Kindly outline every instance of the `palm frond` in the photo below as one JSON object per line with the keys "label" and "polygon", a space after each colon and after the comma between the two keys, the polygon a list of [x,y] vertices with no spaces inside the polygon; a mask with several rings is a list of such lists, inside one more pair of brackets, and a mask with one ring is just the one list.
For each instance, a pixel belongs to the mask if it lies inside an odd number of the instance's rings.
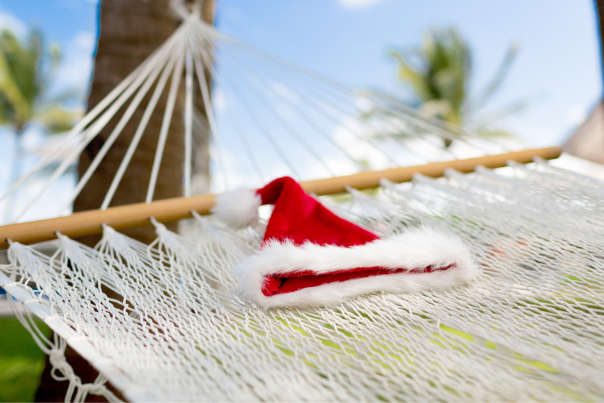
{"label": "palm frond", "polygon": [[405,51],[391,51],[390,55],[398,62],[398,76],[399,80],[410,87],[421,103],[428,106],[432,105],[447,106],[447,108],[439,108],[436,114],[428,113],[432,116],[437,116],[450,123],[460,125],[463,121],[463,109],[466,99],[469,67],[471,63],[471,55],[470,48],[458,31],[453,28],[446,29],[433,29],[424,34],[422,45],[419,49],[412,49]]}
{"label": "palm frond", "polygon": [[522,110],[531,105],[532,101],[521,100],[491,113],[474,125],[470,123],[476,120],[477,109],[483,109],[485,105],[502,86],[518,54],[518,44],[512,44],[488,84],[477,99],[476,103],[471,103],[469,97],[472,74],[472,55],[471,48],[457,29],[451,27],[447,28],[434,28],[424,33],[420,47],[388,52],[398,63],[397,78],[410,89],[413,96],[419,101],[417,107],[425,115],[458,126],[465,126],[469,129],[502,136],[504,132],[491,129],[492,124],[496,121]]}
{"label": "palm frond", "polygon": [[83,110],[79,109],[66,109],[58,104],[54,104],[38,112],[32,117],[32,121],[39,123],[51,134],[64,132],[70,130],[83,115]]}
{"label": "palm frond", "polygon": [[512,114],[517,113],[525,109],[535,103],[535,97],[531,98],[525,98],[514,102],[500,108],[490,113],[470,126],[476,131],[480,131],[490,126],[495,122],[499,120]]}
{"label": "palm frond", "polygon": [[2,116],[4,121],[12,120],[16,123],[26,121],[30,113],[30,107],[27,101],[23,95],[15,79],[4,48],[0,46],[0,98],[4,98],[0,102],[0,116]]}
{"label": "palm frond", "polygon": [[[14,126],[18,132],[22,132],[25,126],[30,122],[34,121],[40,124],[50,133],[60,132],[70,129],[82,113],[78,110],[69,110],[62,107],[61,103],[82,92],[82,90],[70,90],[62,93],[50,100],[45,100],[44,91],[48,84],[49,80],[48,70],[42,69],[43,43],[42,35],[36,31],[31,32],[27,42],[23,43],[11,32],[3,29],[0,33],[0,124]],[[60,59],[60,51],[57,45],[51,47],[50,58],[50,68],[55,68]]]}

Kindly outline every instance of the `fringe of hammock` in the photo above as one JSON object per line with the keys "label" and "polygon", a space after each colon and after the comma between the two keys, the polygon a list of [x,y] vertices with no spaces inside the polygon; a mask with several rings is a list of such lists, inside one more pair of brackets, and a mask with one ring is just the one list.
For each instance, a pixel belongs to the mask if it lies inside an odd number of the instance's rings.
{"label": "fringe of hammock", "polygon": [[[94,210],[75,213],[69,216],[0,226],[0,249],[7,249],[12,241],[24,244],[32,244],[55,239],[58,232],[71,238],[101,233],[105,224],[117,230],[152,225],[151,218],[163,223],[172,222],[191,217],[192,211],[203,215],[209,213],[214,204],[215,195],[208,194],[199,196],[175,198],[108,208],[104,210]],[[352,175],[300,182],[305,191],[321,196],[342,193],[349,187],[359,190],[378,187],[382,179],[398,183],[411,181],[416,173],[431,177],[442,177],[449,168],[464,173],[472,172],[478,166],[489,168],[498,168],[506,166],[508,162],[529,163],[538,158],[549,160],[557,158],[561,155],[561,147],[548,147],[473,158],[433,163],[422,165],[388,169],[379,171],[364,172]]]}

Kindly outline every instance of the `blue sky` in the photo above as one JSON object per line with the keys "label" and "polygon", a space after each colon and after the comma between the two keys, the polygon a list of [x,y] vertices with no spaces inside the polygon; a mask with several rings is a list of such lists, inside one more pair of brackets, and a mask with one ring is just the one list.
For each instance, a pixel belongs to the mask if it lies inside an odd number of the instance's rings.
{"label": "blue sky", "polygon": [[395,64],[387,55],[387,49],[419,45],[424,30],[437,26],[456,26],[467,39],[473,50],[475,79],[472,86],[473,91],[485,87],[512,42],[520,43],[520,54],[501,91],[493,100],[495,106],[526,97],[534,99],[533,105],[523,113],[508,120],[505,124],[531,145],[555,144],[563,140],[600,97],[602,85],[600,72],[599,49],[593,3],[588,0],[492,0],[487,2],[478,0],[434,0],[421,2],[402,0],[307,0],[303,1],[245,0],[219,1],[218,25],[224,32],[353,87],[376,88],[395,92],[401,90],[395,78]]}
{"label": "blue sky", "polygon": [[[495,108],[515,100],[528,97],[534,100],[531,108],[503,122],[505,128],[520,136],[529,147],[560,144],[572,131],[602,95],[599,48],[593,2],[589,0],[432,0],[426,1],[394,0],[217,0],[217,26],[222,32],[354,88],[378,89],[397,94],[402,94],[402,88],[395,78],[396,67],[387,50],[420,45],[422,32],[432,27],[455,26],[465,36],[473,51],[473,78],[471,93],[476,94],[490,79],[509,46],[516,41],[520,46],[519,55],[501,91],[496,94],[490,107]],[[62,50],[63,60],[53,85],[56,91],[68,88],[82,88],[84,100],[90,83],[97,30],[97,0],[13,0],[0,3],[0,29],[8,27],[24,38],[30,28],[37,28],[43,33],[47,43],[57,43]],[[14,142],[11,133],[0,130],[0,169],[7,171]],[[39,133],[31,132],[25,140],[33,148],[43,140]],[[71,178],[62,185],[67,191],[72,185]],[[6,187],[7,177],[1,177],[0,188]]]}
{"label": "blue sky", "polygon": [[[468,40],[474,52],[474,73],[473,90],[481,89],[491,76],[512,41],[520,44],[519,56],[502,90],[493,101],[492,107],[525,97],[535,100],[529,109],[505,122],[508,127],[516,132],[531,145],[560,143],[598,99],[602,89],[594,7],[590,0],[494,0],[486,2],[479,0],[434,0],[421,2],[405,0],[218,0],[217,25],[223,32],[353,87],[362,88],[375,88],[398,93],[402,90],[395,78],[395,64],[387,55],[388,49],[412,46],[420,43],[422,32],[433,26],[456,26]],[[38,27],[48,40],[60,45],[64,55],[63,67],[57,78],[57,87],[86,85],[89,81],[92,65],[91,56],[97,31],[97,0],[30,0],[0,2],[0,28],[5,26],[25,32],[28,27]]]}

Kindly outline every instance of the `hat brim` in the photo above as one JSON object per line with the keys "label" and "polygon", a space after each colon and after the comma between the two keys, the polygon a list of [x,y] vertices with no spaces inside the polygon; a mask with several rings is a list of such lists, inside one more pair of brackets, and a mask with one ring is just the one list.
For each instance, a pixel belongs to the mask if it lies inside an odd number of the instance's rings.
{"label": "hat brim", "polygon": [[[344,247],[308,243],[301,245],[296,245],[290,242],[269,241],[257,254],[247,258],[235,267],[234,272],[240,283],[239,294],[243,299],[251,301],[263,308],[280,307],[333,306],[356,296],[376,292],[404,293],[443,289],[468,282],[478,274],[478,269],[467,247],[458,237],[427,227],[411,229],[387,239],[380,239],[360,246]],[[319,276],[335,272],[357,269],[362,267],[373,268],[377,267],[393,271],[393,273],[329,283],[277,295],[265,296],[262,290],[266,276],[280,276],[285,277],[289,274],[301,272],[310,272]],[[430,268],[446,268],[446,270],[430,270]]]}

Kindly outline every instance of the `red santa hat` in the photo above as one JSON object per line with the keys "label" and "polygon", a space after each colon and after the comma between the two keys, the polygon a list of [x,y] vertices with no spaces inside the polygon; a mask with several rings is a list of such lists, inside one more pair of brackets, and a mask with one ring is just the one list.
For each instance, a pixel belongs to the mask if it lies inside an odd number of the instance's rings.
{"label": "red santa hat", "polygon": [[300,306],[333,305],[359,295],[380,291],[395,293],[442,289],[468,282],[477,275],[478,270],[467,248],[458,237],[426,227],[415,228],[385,239],[335,215],[314,198],[306,194],[299,184],[289,176],[275,180],[257,191],[241,190],[217,196],[216,205],[212,210],[216,217],[234,228],[241,228],[252,224],[258,219],[258,207],[262,204],[275,204],[262,244],[258,253],[245,259],[234,268],[234,273],[239,279],[241,297],[254,302],[263,308]]}

